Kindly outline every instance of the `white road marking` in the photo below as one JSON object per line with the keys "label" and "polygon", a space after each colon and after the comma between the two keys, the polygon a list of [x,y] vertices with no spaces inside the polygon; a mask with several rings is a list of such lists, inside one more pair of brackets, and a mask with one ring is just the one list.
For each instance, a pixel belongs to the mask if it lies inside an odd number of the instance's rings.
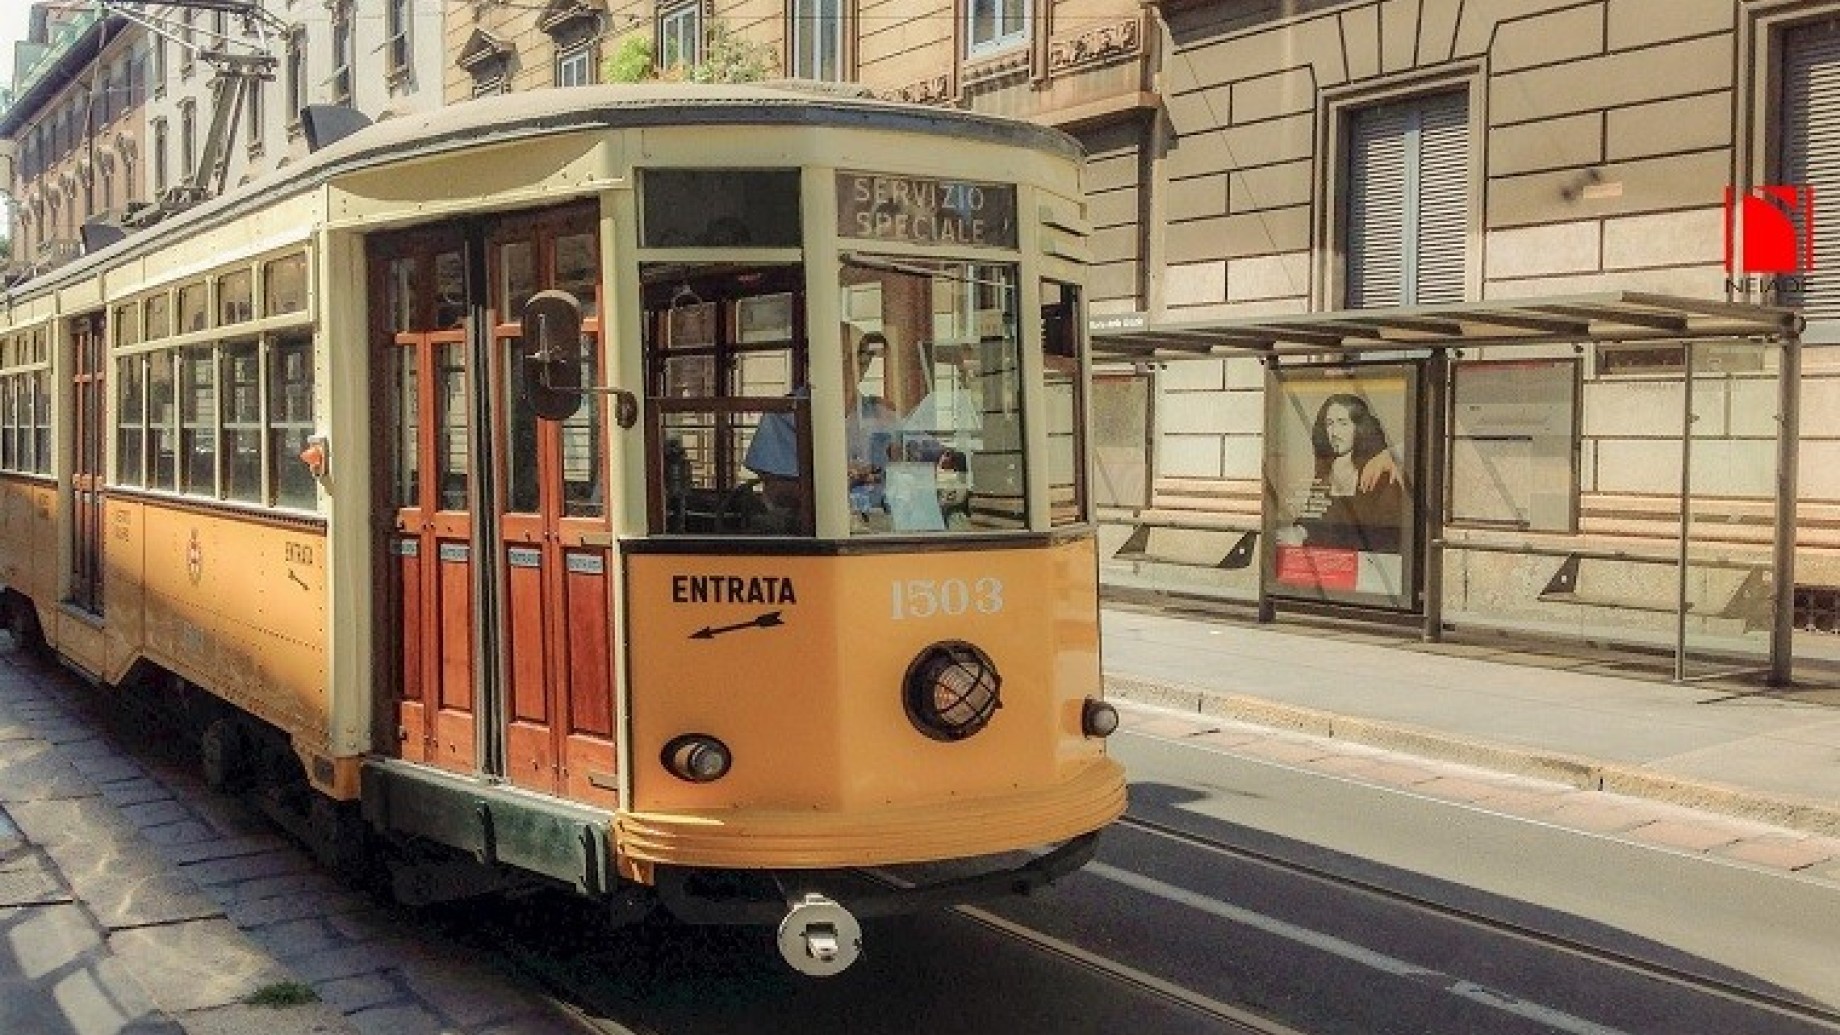
{"label": "white road marking", "polygon": [[1574,1035],[1629,1035],[1621,1031],[1485,986],[1381,953],[1348,941],[1220,901],[1156,879],[1094,861],[1080,871],[1246,927],[1258,930],[1393,976],[1407,978],[1442,989],[1452,995]]}

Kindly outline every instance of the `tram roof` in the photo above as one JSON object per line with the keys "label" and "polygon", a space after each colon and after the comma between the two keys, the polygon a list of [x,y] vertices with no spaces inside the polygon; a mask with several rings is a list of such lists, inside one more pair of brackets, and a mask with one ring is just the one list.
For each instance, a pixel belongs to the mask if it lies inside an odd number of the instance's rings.
{"label": "tram roof", "polygon": [[1083,154],[1075,138],[1051,127],[974,112],[877,99],[823,84],[791,80],[758,84],[645,83],[585,86],[537,90],[487,97],[381,122],[317,153],[306,166],[385,151],[391,158],[452,142],[474,144],[587,128],[631,128],[657,126],[826,126],[894,130],[975,139],[1025,146],[1072,158]]}
{"label": "tram roof", "polygon": [[1317,312],[1290,316],[1152,323],[1143,314],[1097,315],[1089,322],[1094,355],[1108,359],[1205,359],[1231,355],[1345,357],[1433,348],[1746,338],[1786,338],[1800,334],[1803,319],[1794,309],[1632,291],[1588,295]]}
{"label": "tram roof", "polygon": [[1074,138],[1049,126],[979,113],[878,99],[826,84],[788,80],[756,84],[644,83],[555,88],[484,97],[422,113],[388,118],[327,146],[299,162],[235,188],[115,244],[0,292],[0,299],[16,299],[37,294],[114,261],[145,252],[176,231],[220,225],[260,205],[292,195],[335,177],[390,162],[429,157],[466,147],[490,146],[575,131],[653,127],[743,126],[830,127],[908,132],[1026,147],[1067,158],[1080,158],[1084,151]]}

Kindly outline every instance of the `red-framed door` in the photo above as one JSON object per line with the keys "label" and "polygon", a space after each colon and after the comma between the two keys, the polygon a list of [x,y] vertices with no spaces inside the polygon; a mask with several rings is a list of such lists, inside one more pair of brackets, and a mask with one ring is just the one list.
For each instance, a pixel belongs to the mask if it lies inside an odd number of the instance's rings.
{"label": "red-framed door", "polygon": [[103,553],[104,469],[106,335],[104,318],[100,312],[71,319],[69,326],[74,348],[73,396],[74,404],[74,463],[71,487],[73,522],[69,602],[99,617],[103,612]]}
{"label": "red-framed door", "polygon": [[477,661],[472,544],[469,348],[465,325],[465,250],[458,234],[415,234],[374,241],[371,258],[373,309],[383,396],[376,401],[386,420],[389,479],[377,487],[391,524],[385,566],[387,631],[393,633],[397,732],[400,757],[466,773],[478,770],[475,674]]}
{"label": "red-framed door", "polygon": [[519,384],[528,348],[520,338],[522,306],[535,291],[560,288],[582,302],[582,384],[601,384],[597,210],[591,206],[504,221],[488,238],[488,282],[495,286],[490,305],[498,380],[494,429],[500,491],[498,526],[506,682],[503,712],[506,779],[516,785],[607,805],[616,804],[611,530],[607,489],[605,407],[599,396],[588,395],[576,415],[560,421],[537,417]]}

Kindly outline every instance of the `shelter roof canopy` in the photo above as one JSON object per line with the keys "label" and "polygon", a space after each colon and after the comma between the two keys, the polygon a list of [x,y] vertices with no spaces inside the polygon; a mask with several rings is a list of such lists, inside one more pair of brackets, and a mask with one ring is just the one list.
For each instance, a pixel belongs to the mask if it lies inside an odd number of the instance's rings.
{"label": "shelter roof canopy", "polygon": [[1153,324],[1129,317],[1101,316],[1093,319],[1092,340],[1095,354],[1102,358],[1205,358],[1237,354],[1265,356],[1342,354],[1353,358],[1363,353],[1464,346],[1645,341],[1791,337],[1800,333],[1803,318],[1793,309],[1633,291],[1578,296],[1503,300],[1308,313],[1289,316]]}

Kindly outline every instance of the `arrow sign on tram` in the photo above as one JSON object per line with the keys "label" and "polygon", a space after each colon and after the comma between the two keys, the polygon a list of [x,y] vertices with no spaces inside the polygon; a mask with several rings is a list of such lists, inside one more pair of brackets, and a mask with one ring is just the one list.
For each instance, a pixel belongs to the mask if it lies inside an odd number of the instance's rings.
{"label": "arrow sign on tram", "polygon": [[712,639],[719,635],[751,628],[769,628],[783,625],[782,612],[775,611],[762,614],[753,619],[731,625],[717,627],[707,626],[689,636],[693,639]]}

